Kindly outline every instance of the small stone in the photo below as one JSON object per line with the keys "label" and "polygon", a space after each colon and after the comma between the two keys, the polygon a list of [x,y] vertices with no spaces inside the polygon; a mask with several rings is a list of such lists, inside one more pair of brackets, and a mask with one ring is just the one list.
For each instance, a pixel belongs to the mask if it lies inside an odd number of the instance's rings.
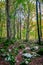
{"label": "small stone", "polygon": [[11,52],[11,49],[9,49],[9,52]]}
{"label": "small stone", "polygon": [[30,47],[26,47],[25,50],[28,50],[26,49],[30,50]]}
{"label": "small stone", "polygon": [[27,64],[28,64],[28,61],[24,62]]}

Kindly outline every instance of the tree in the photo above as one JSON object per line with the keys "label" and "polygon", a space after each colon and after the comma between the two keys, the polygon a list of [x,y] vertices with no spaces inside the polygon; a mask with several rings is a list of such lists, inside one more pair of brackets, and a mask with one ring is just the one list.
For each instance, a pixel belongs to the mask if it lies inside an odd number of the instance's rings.
{"label": "tree", "polygon": [[16,20],[17,28],[17,39],[20,39],[20,17],[18,11],[18,9],[16,14],[18,15],[16,16],[17,22]]}
{"label": "tree", "polygon": [[39,44],[41,43],[40,35],[39,28],[38,16],[38,0],[36,0],[36,13],[37,25],[38,36]]}
{"label": "tree", "polygon": [[28,41],[29,37],[29,21],[30,13],[29,4],[28,7],[28,16],[27,20],[28,18],[27,23],[27,28],[26,37],[26,41]]}
{"label": "tree", "polygon": [[29,39],[29,31],[30,19],[31,12],[35,11],[34,10],[34,6],[35,7],[33,3],[29,1],[27,1],[28,12],[27,15],[28,13],[27,20],[27,27],[26,31],[27,29],[26,34],[26,41],[30,40]]}
{"label": "tree", "polygon": [[9,10],[10,9],[9,6],[9,0],[6,0],[6,9],[7,21],[7,37],[9,40],[11,36],[11,32],[10,29],[11,31],[10,26],[10,21]]}
{"label": "tree", "polygon": [[40,37],[42,37],[42,33],[41,26],[41,3],[39,1],[39,9],[40,21]]}
{"label": "tree", "polygon": [[[0,25],[0,39],[2,35],[2,32],[1,29],[2,31],[1,26],[1,22]],[[0,23],[1,21],[1,7],[0,9]]]}

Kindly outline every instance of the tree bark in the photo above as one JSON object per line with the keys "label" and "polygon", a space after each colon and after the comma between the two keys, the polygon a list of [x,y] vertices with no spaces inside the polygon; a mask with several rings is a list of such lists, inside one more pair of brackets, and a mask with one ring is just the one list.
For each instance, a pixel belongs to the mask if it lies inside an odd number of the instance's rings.
{"label": "tree bark", "polygon": [[10,32],[11,34],[10,27],[10,22],[9,11],[9,0],[6,0],[6,9],[7,21],[7,37],[9,40],[11,36]]}
{"label": "tree bark", "polygon": [[42,35],[41,24],[41,3],[39,1],[39,8],[40,20],[40,36],[42,39]]}
{"label": "tree bark", "polygon": [[13,38],[15,39],[16,31],[15,22],[15,18],[16,12],[15,10],[14,17],[14,22],[13,29],[14,27],[13,31],[14,29],[14,34]]}
{"label": "tree bark", "polygon": [[20,40],[21,38],[21,16],[20,18]]}
{"label": "tree bark", "polygon": [[36,14],[37,26],[38,35],[39,45],[41,42],[39,30],[39,26],[38,19],[38,0],[36,0]]}
{"label": "tree bark", "polygon": [[29,39],[29,21],[30,11],[28,6],[28,15],[27,26],[26,38],[26,41],[30,40]]}
{"label": "tree bark", "polygon": [[20,36],[19,33],[19,19],[17,22],[17,39],[21,38],[18,36]]}

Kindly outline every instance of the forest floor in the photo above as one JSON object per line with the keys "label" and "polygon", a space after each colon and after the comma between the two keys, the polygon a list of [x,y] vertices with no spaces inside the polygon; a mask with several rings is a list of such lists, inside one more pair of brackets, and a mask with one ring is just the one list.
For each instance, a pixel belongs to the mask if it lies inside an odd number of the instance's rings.
{"label": "forest floor", "polygon": [[[15,43],[8,46],[7,48],[7,52],[6,53],[12,53],[13,54],[16,61],[16,63],[15,64],[11,64],[14,65],[21,65],[19,64],[25,60],[22,55],[24,50],[27,50],[24,52],[29,53],[37,52],[39,50],[35,49],[35,51],[31,50],[33,51],[29,50],[32,49],[29,47],[37,46],[37,44],[31,44],[31,45],[28,43],[19,41],[19,45],[18,42]],[[41,56],[37,56],[29,59],[31,59],[31,62],[30,62],[26,64],[21,64],[24,65],[43,65],[43,55]],[[5,53],[2,53],[0,55],[0,65],[11,65],[10,63],[9,62],[5,60],[5,59],[6,58],[1,55]],[[16,53],[14,53],[14,51],[15,47],[17,52],[17,49],[22,42],[23,44],[25,47],[26,48],[19,48],[18,52]],[[4,44],[2,44],[4,43],[0,44],[0,49],[3,48],[4,48]],[[43,46],[39,46],[40,49],[42,47],[43,49]],[[22,47],[23,47],[23,46],[22,45]],[[14,49],[13,50],[13,48],[14,48]],[[9,50],[9,51],[8,52],[8,50]],[[15,54],[17,55],[14,55]]]}

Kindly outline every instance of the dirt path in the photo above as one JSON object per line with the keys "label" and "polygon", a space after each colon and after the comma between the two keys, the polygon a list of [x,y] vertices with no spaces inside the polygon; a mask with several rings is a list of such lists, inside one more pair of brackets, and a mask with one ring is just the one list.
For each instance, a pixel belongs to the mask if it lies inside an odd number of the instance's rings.
{"label": "dirt path", "polygon": [[39,57],[31,60],[33,61],[32,62],[31,61],[29,65],[43,65],[43,57]]}

